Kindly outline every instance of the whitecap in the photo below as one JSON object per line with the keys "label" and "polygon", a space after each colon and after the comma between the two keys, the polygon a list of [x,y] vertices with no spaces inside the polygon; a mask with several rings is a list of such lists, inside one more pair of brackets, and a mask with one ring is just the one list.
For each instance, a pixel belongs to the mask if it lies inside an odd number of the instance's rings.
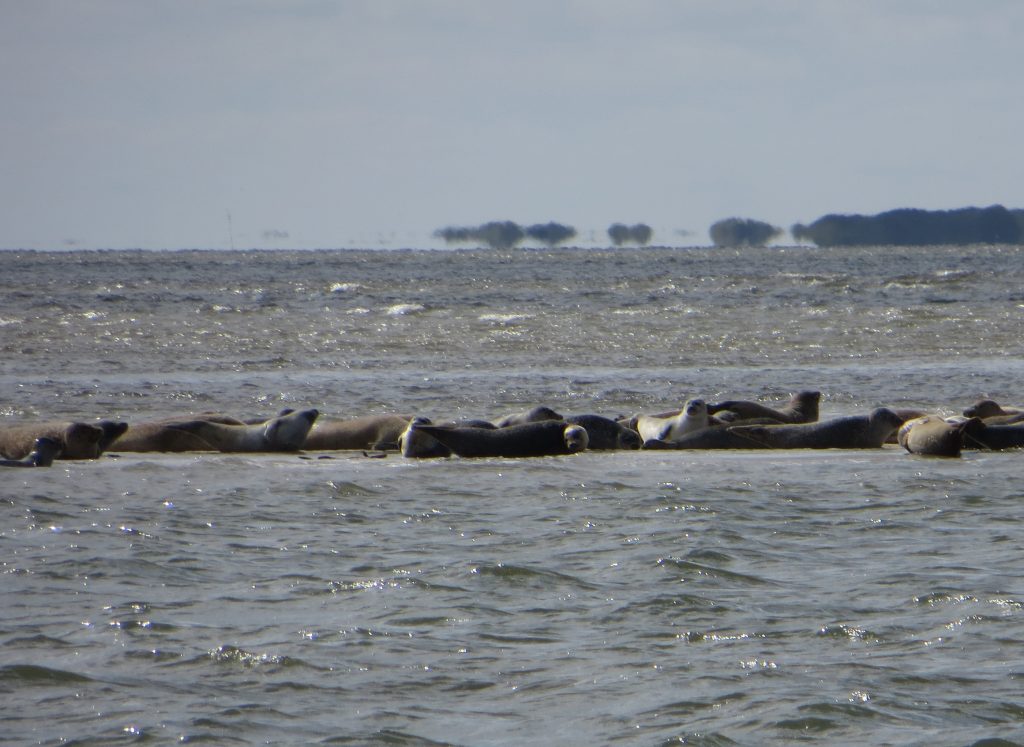
{"label": "whitecap", "polygon": [[329,292],[334,293],[341,293],[354,291],[360,289],[363,285],[353,282],[336,282],[330,286]]}
{"label": "whitecap", "polygon": [[391,306],[386,309],[386,313],[389,315],[398,316],[411,314],[425,309],[424,305],[413,303],[404,303],[402,304],[396,304]]}
{"label": "whitecap", "polygon": [[478,320],[482,322],[493,322],[501,324],[510,324],[526,320],[530,315],[518,313],[487,313],[479,316]]}

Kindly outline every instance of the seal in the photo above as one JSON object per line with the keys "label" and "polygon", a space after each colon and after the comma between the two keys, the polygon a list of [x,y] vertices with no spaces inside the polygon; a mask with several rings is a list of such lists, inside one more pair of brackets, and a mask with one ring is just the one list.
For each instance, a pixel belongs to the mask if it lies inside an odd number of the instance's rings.
{"label": "seal", "polygon": [[[818,420],[821,395],[820,391],[802,391],[793,395],[786,405],[777,409],[755,402],[743,400],[729,400],[708,405],[708,413],[716,416],[723,420],[740,419],[770,418],[781,423],[792,424],[810,423]],[[733,413],[733,416],[724,416],[725,412]]]}
{"label": "seal", "polygon": [[645,449],[855,449],[880,448],[886,440],[904,421],[889,408],[877,408],[868,415],[841,417],[820,422],[801,424],[714,426],[688,434],[675,441],[652,441],[643,443]]}
{"label": "seal", "polygon": [[982,421],[980,425],[965,431],[964,438],[964,449],[1000,450],[1024,447],[1024,423],[990,425],[986,422]]}
{"label": "seal", "polygon": [[418,416],[410,420],[406,428],[399,436],[397,440],[399,449],[405,458],[442,458],[449,457],[453,454],[450,449],[420,427],[432,425],[431,419],[424,417]]}
{"label": "seal", "polygon": [[549,407],[543,406],[537,406],[529,410],[519,413],[507,415],[495,421],[495,425],[499,428],[527,423],[551,420],[556,421],[562,421],[564,417]]}
{"label": "seal", "polygon": [[1004,425],[1024,422],[1024,410],[1014,407],[1003,407],[993,400],[989,399],[982,399],[962,411],[965,417],[976,417],[981,419],[988,425]]}
{"label": "seal", "polygon": [[385,414],[363,416],[351,418],[327,418],[319,420],[309,433],[303,448],[307,450],[372,450],[397,449],[399,436],[404,432],[414,416],[410,414]]}
{"label": "seal", "polygon": [[104,431],[100,426],[82,422],[52,422],[22,423],[0,426],[0,456],[12,460],[21,460],[28,456],[35,448],[37,438],[43,437],[51,439],[59,444],[62,459],[96,459],[102,454],[101,442],[104,438]]}
{"label": "seal", "polygon": [[0,466],[5,467],[49,467],[60,453],[60,445],[55,439],[45,437],[35,439],[33,451],[21,460],[0,459]]}
{"label": "seal", "polygon": [[853,449],[880,448],[896,429],[904,423],[903,419],[890,408],[877,408],[867,415],[840,417],[821,422],[786,425],[735,426],[729,430],[738,431],[744,436],[764,442],[768,448]]}
{"label": "seal", "polygon": [[633,450],[641,448],[642,440],[638,432],[617,421],[595,414],[582,414],[565,418],[565,422],[583,427],[588,435],[588,450]]}
{"label": "seal", "polygon": [[460,457],[507,457],[512,458],[563,455],[577,453],[587,448],[589,438],[585,428],[562,421],[546,420],[492,429],[473,427],[413,426],[414,430],[421,430],[430,435]]}
{"label": "seal", "polygon": [[636,421],[636,429],[644,441],[652,440],[671,441],[677,440],[686,434],[709,427],[710,423],[707,405],[703,399],[696,398],[688,400],[681,411],[675,417],[664,417],[640,415]]}
{"label": "seal", "polygon": [[897,435],[898,444],[912,454],[945,457],[959,457],[962,451],[966,432],[977,428],[981,423],[980,419],[974,418],[952,423],[936,415],[926,415],[905,422],[898,430]]}
{"label": "seal", "polygon": [[261,424],[249,425],[227,424],[202,420],[175,426],[190,431],[212,446],[215,450],[223,452],[270,452],[297,451],[302,449],[313,425],[319,415],[319,411],[314,409],[296,411],[284,416],[273,418]]}
{"label": "seal", "polygon": [[188,420],[170,419],[129,425],[125,433],[114,441],[111,449],[122,452],[181,452],[192,451],[259,452],[294,451],[302,449],[309,431],[319,414],[315,409],[297,411],[256,424],[248,425],[237,422],[223,422],[221,418],[208,420],[201,418]]}

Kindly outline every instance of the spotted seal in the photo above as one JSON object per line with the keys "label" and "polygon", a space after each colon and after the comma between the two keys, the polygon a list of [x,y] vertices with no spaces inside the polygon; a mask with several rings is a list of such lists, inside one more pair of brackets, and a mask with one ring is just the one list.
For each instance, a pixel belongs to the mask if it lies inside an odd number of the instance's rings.
{"label": "spotted seal", "polygon": [[459,457],[536,457],[572,454],[587,449],[589,437],[584,427],[563,421],[545,420],[493,429],[474,427],[452,427],[417,425],[412,427],[432,436]]}

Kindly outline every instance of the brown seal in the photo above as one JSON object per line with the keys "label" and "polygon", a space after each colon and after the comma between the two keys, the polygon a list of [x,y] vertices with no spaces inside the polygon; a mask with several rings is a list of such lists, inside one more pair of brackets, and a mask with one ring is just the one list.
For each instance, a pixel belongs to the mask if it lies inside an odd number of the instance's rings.
{"label": "brown seal", "polygon": [[0,459],[0,466],[7,467],[50,467],[55,459],[59,456],[61,448],[59,443],[55,440],[47,437],[40,437],[35,440],[33,451],[21,460],[5,459]]}
{"label": "brown seal", "polygon": [[414,416],[402,414],[384,414],[363,416],[351,418],[327,418],[319,420],[311,430],[303,448],[307,450],[334,450],[397,449],[399,436],[403,433]]}
{"label": "brown seal", "polygon": [[742,419],[769,418],[782,423],[792,424],[811,423],[818,420],[821,395],[820,391],[802,391],[793,395],[788,403],[780,408],[774,408],[755,402],[743,400],[729,400],[708,405],[708,413],[724,420],[731,419],[723,414],[727,412],[733,413],[732,419]]}
{"label": "brown seal", "polygon": [[99,425],[80,422],[42,422],[38,423],[22,423],[0,426],[0,456],[14,460],[25,459],[35,448],[36,440],[43,437],[51,439],[59,445],[62,459],[94,459],[99,457],[103,450],[101,445],[105,437],[105,431]]}
{"label": "brown seal", "polygon": [[295,451],[302,449],[308,434],[319,413],[314,409],[297,411],[259,423],[249,425],[239,422],[222,422],[235,419],[216,417],[210,420],[202,418],[180,420],[175,418],[129,425],[128,430],[113,443],[111,450],[125,452],[174,452],[197,451],[248,452]]}
{"label": "brown seal", "polygon": [[434,438],[460,457],[533,457],[572,454],[586,449],[589,437],[585,428],[562,421],[547,420],[493,429],[474,427],[453,427],[414,425],[413,430],[421,430]]}
{"label": "brown seal", "polygon": [[965,417],[976,417],[981,419],[988,425],[1005,425],[1024,422],[1024,410],[1013,407],[1004,407],[990,399],[982,399],[963,411]]}
{"label": "brown seal", "polygon": [[959,457],[963,448],[965,433],[970,429],[974,429],[982,423],[979,419],[969,419],[951,423],[937,415],[926,415],[905,422],[898,430],[898,443],[910,453],[919,455],[947,457]]}

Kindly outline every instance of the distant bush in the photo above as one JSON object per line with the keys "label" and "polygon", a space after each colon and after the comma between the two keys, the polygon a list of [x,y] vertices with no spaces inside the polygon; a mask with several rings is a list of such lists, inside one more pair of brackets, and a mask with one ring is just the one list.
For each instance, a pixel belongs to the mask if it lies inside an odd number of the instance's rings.
{"label": "distant bush", "polygon": [[715,246],[762,246],[783,233],[783,229],[761,221],[733,217],[715,222],[709,229],[710,237]]}
{"label": "distant bush", "polygon": [[871,216],[828,214],[808,225],[796,224],[790,229],[795,240],[810,241],[821,247],[880,245],[954,245],[978,243],[1018,243],[1024,235],[1024,210],[1011,211],[1000,205],[994,205],[986,208],[971,207],[944,211],[930,211],[921,209],[901,208]]}
{"label": "distant bush", "polygon": [[479,242],[496,249],[505,249],[513,247],[525,238],[526,234],[519,225],[511,221],[493,221],[474,227],[449,227],[438,229],[434,232],[435,236],[442,239],[447,243],[466,243]]}
{"label": "distant bush", "polygon": [[630,226],[620,223],[614,223],[607,230],[608,235],[613,245],[618,246],[628,243],[634,243],[642,246],[649,244],[653,235],[653,231],[648,225],[640,223]]}
{"label": "distant bush", "polygon": [[575,237],[577,233],[575,228],[553,222],[545,224],[537,224],[529,226],[525,230],[526,236],[540,242],[553,247]]}

